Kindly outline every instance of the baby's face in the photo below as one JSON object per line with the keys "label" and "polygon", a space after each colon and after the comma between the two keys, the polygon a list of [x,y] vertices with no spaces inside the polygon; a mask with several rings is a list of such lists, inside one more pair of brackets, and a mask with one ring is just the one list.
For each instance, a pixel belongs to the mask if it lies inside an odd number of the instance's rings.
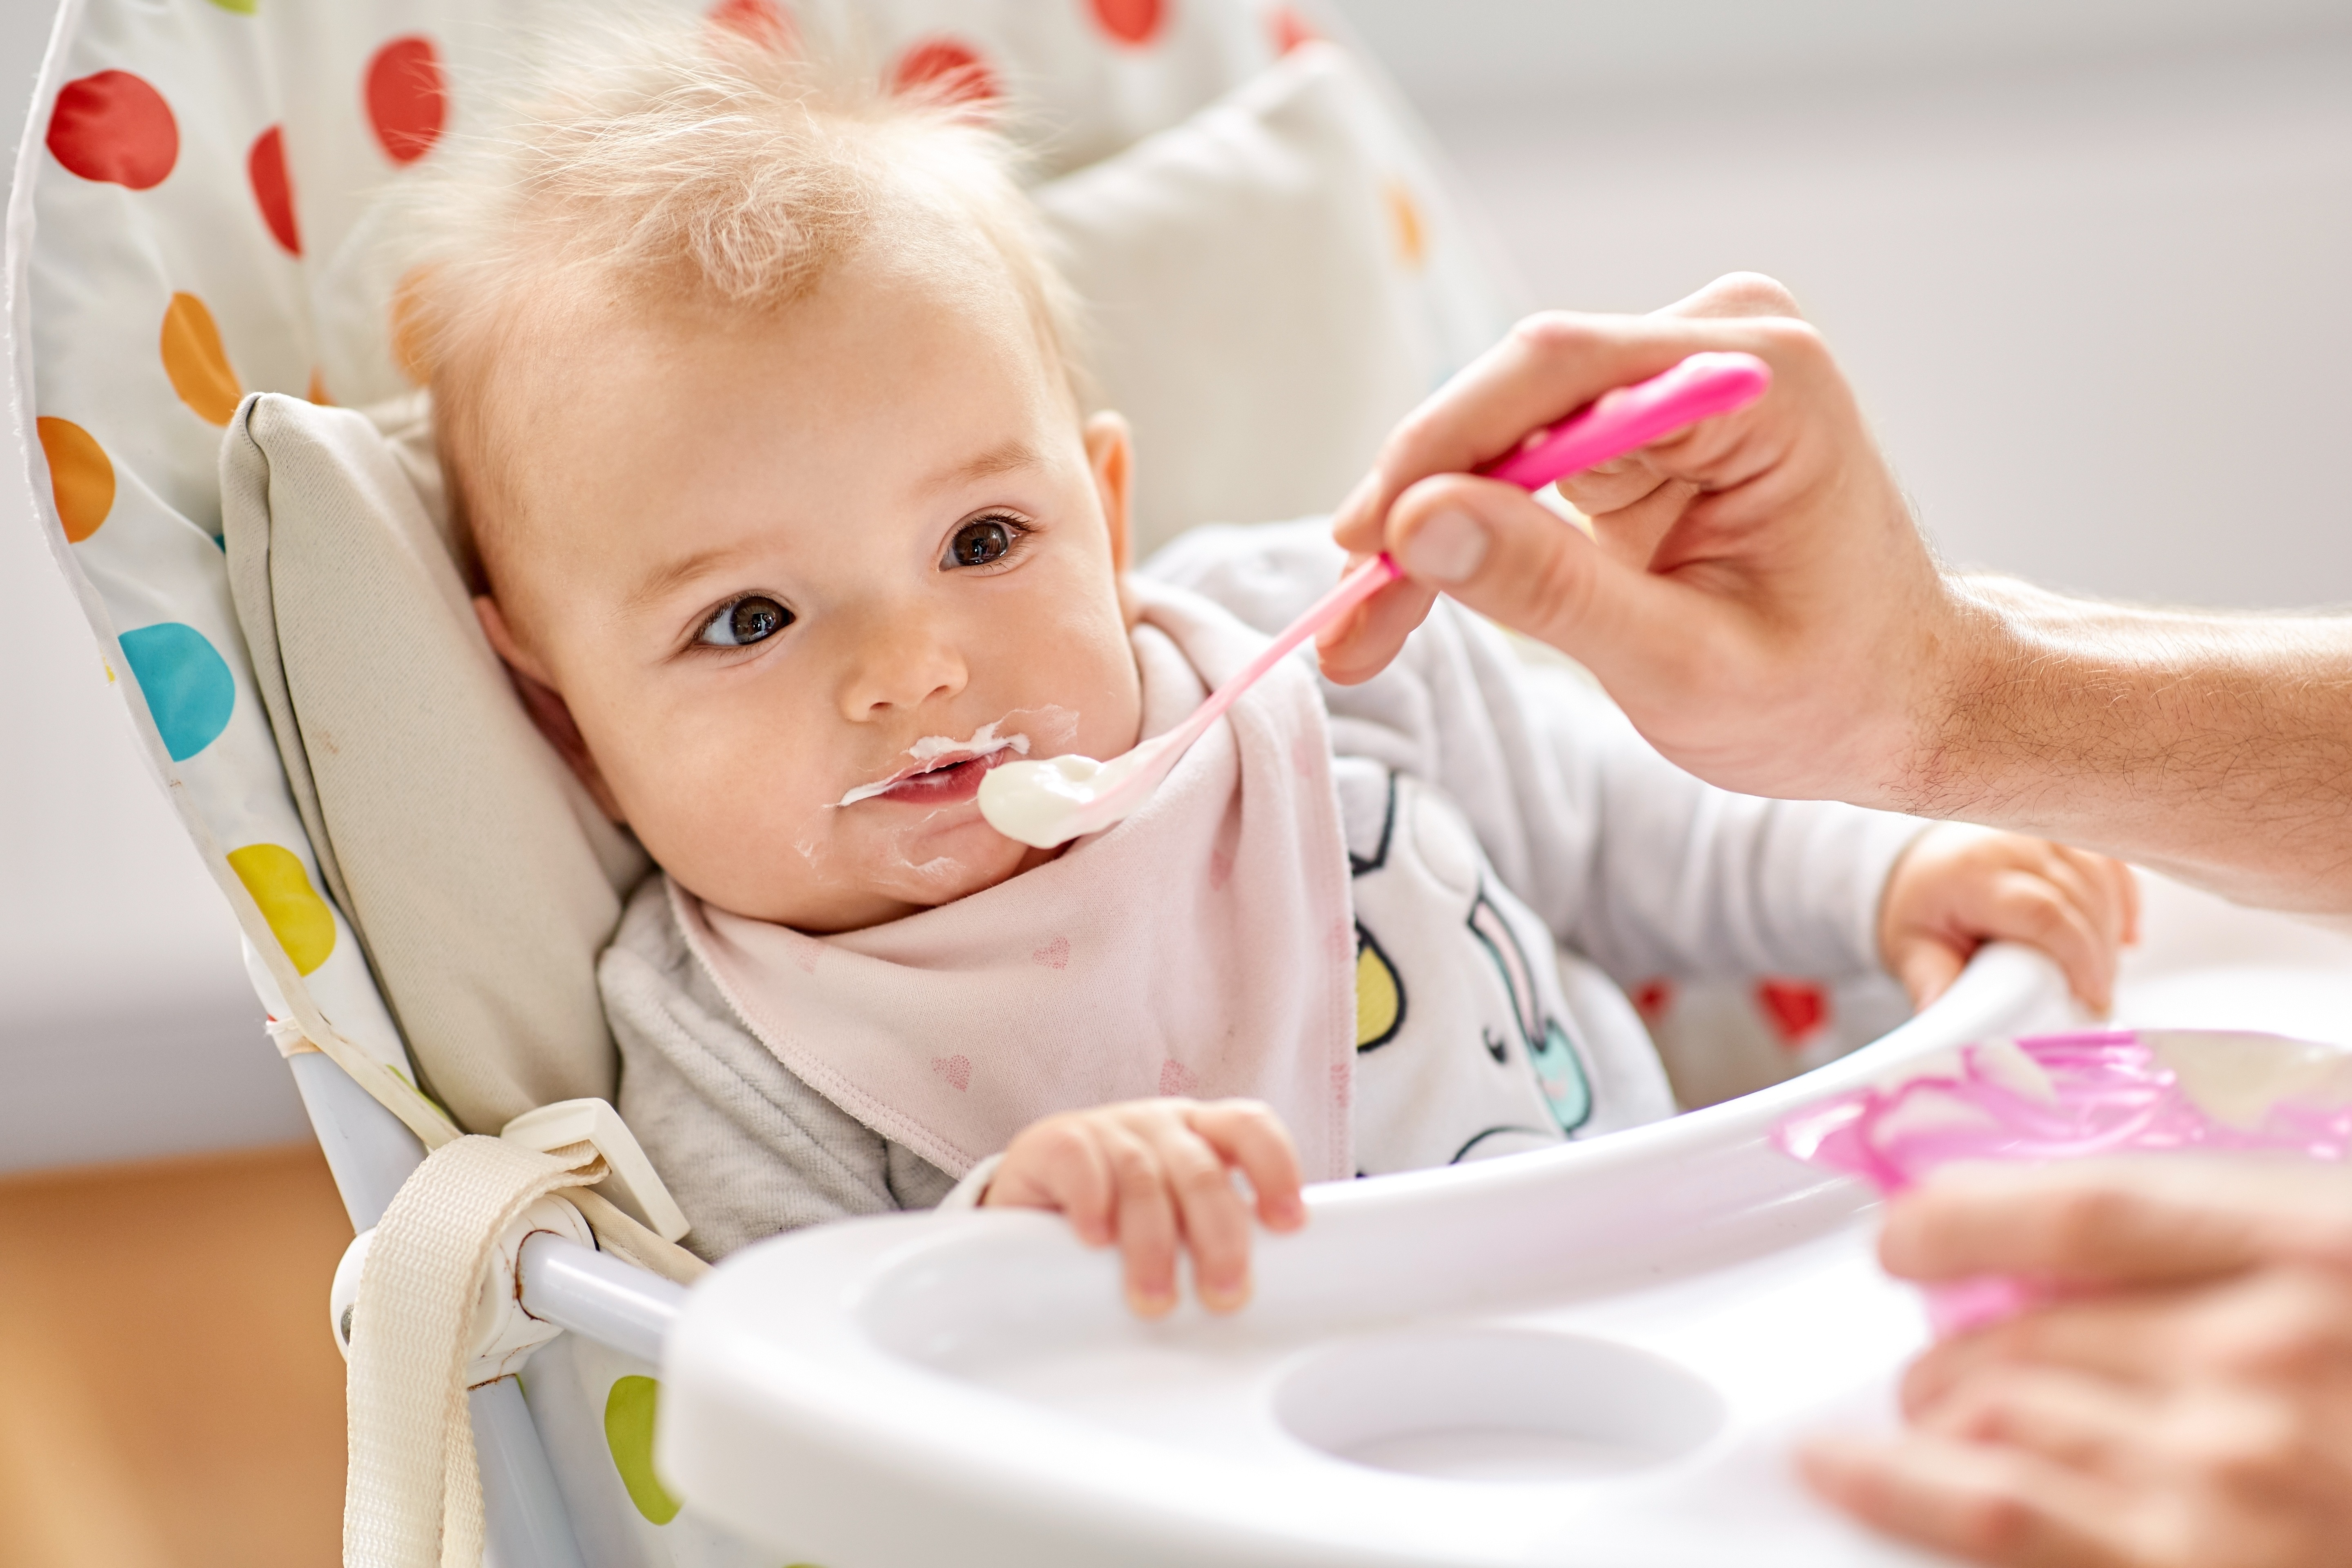
{"label": "baby's face", "polygon": [[574,761],[605,805],[684,887],[719,908],[815,931],[852,930],[966,896],[1051,858],[998,836],[979,815],[975,792],[987,767],[1017,755],[1118,754],[1138,740],[1140,694],[1117,582],[1125,556],[1126,437],[1115,416],[1079,426],[1009,283],[914,278],[854,261],[776,319],[693,327],[614,324],[567,331],[494,378],[495,430],[507,445],[509,508],[485,531],[485,628],[538,699],[543,725],[561,737],[564,708],[579,731]]}

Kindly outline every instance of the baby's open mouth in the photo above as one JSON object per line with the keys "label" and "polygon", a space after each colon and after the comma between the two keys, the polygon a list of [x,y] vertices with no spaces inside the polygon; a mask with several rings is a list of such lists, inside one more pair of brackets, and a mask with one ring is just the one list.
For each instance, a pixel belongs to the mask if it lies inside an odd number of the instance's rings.
{"label": "baby's open mouth", "polygon": [[838,805],[847,806],[870,798],[930,806],[958,803],[976,797],[982,777],[998,763],[1013,759],[1016,753],[1008,748],[1001,748],[981,754],[966,753],[940,758],[922,767],[877,784],[861,785],[848,793]]}

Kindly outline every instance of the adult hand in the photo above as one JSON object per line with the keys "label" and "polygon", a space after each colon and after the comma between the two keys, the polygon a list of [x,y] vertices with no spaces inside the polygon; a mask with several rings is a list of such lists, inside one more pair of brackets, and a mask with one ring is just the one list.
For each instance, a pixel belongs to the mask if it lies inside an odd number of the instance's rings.
{"label": "adult hand", "polygon": [[[1409,574],[1320,641],[1323,668],[1337,681],[1359,681],[1383,668],[1441,590],[1495,620],[1560,648],[1590,668],[1644,735],[1668,757],[1714,784],[1751,793],[1899,805],[1942,655],[1960,632],[1958,612],[1831,354],[1777,283],[1737,274],[1651,317],[1538,314],[1461,374],[1400,426],[1334,523],[1339,543],[1361,554],[1386,547]],[[1515,487],[1466,473],[1605,391],[1648,377],[1702,350],[1740,350],[1766,360],[1775,379],[1765,397],[1563,483],[1561,491],[1595,523],[1591,540]]]}
{"label": "adult hand", "polygon": [[1881,1253],[1890,1271],[1927,1282],[2001,1273],[2047,1280],[2062,1300],[1996,1326],[1939,1343],[1913,1365],[1903,1392],[1911,1429],[1891,1445],[1816,1441],[1801,1459],[1808,1479],[1827,1497],[1883,1531],[1981,1563],[2034,1568],[2312,1568],[2346,1563],[2352,1541],[2352,1173],[2340,1168],[2178,1158],[1949,1173],[1892,1205]]}

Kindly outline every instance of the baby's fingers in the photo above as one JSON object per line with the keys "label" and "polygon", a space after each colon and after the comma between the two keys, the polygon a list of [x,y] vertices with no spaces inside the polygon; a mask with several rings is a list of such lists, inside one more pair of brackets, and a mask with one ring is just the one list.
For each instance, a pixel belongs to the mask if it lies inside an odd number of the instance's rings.
{"label": "baby's fingers", "polygon": [[2048,878],[2021,870],[2000,875],[1990,890],[1984,909],[1985,937],[2022,941],[2039,947],[2058,962],[2073,992],[2089,1007],[2104,1014],[2111,1005],[2116,959],[2115,946],[2094,926],[2090,913]]}
{"label": "baby's fingers", "polygon": [[1279,1118],[1266,1106],[1255,1100],[1225,1100],[1201,1105],[1191,1112],[1190,1124],[1226,1164],[1237,1166],[1247,1177],[1255,1194],[1258,1218],[1270,1229],[1290,1232],[1306,1224],[1307,1213],[1300,1193],[1303,1179],[1295,1145]]}
{"label": "baby's fingers", "polygon": [[1938,937],[1923,931],[1915,933],[1897,942],[1892,966],[1916,1009],[1924,1008],[1938,997],[1957,980],[1970,954]]}
{"label": "baby's fingers", "polygon": [[1192,1258],[1195,1287],[1202,1306],[1213,1312],[1231,1312],[1246,1303],[1251,1290],[1249,1260],[1251,1236],[1249,1214],[1232,1183],[1223,1159],[1205,1140],[1181,1122],[1171,1124],[1160,1137],[1156,1151],[1179,1214],[1183,1238]]}
{"label": "baby's fingers", "polygon": [[1126,1294],[1130,1307],[1139,1317],[1162,1317],[1176,1306],[1175,1270],[1179,1227],[1166,1173],[1158,1151],[1139,1134],[1124,1126],[1106,1129],[1102,1145],[1117,1192],[1117,1234],[1122,1258]]}

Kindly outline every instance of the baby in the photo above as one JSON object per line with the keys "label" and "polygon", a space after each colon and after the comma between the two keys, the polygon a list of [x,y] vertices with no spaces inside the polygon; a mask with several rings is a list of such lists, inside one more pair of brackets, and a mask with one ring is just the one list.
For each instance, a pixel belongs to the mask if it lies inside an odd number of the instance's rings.
{"label": "baby", "polygon": [[1000,142],[950,102],[848,91],[756,45],[718,36],[639,38],[554,78],[509,140],[450,161],[420,208],[431,244],[408,291],[410,338],[430,373],[446,477],[478,576],[480,622],[549,738],[663,869],[632,898],[599,973],[623,1063],[621,1108],[714,1257],[767,1234],[832,1218],[955,1202],[1058,1209],[1088,1242],[1120,1246],[1129,1300],[1147,1315],[1172,1308],[1181,1253],[1212,1310],[1246,1299],[1250,1223],[1300,1225],[1300,1182],[1429,1166],[1550,1145],[1673,1113],[1664,1073],[1611,974],[1895,972],[1924,997],[1989,938],[2039,942],[2102,1004],[2131,900],[2121,867],[2042,842],[1714,791],[1662,762],[1598,696],[1564,674],[1527,668],[1486,625],[1442,605],[1388,674],[1346,689],[1288,660],[1187,756],[1146,810],[1061,852],[1030,849],[991,830],[974,804],[985,771],[1015,756],[1116,755],[1181,718],[1338,575],[1343,558],[1318,527],[1203,530],[1131,573],[1129,434],[1116,413],[1088,410],[1068,300]]}

